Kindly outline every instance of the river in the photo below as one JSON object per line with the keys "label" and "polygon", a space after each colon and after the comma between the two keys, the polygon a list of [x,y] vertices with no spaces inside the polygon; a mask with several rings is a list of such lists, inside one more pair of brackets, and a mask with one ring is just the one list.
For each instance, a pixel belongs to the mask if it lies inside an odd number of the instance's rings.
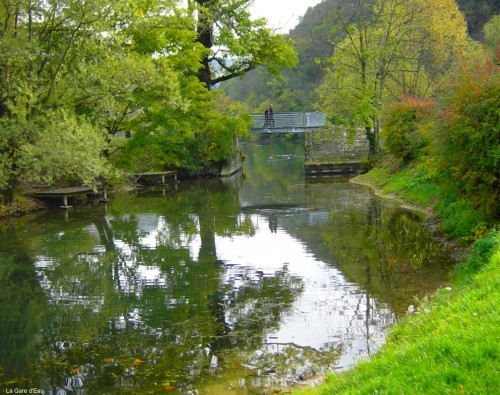
{"label": "river", "polygon": [[0,225],[0,384],[9,391],[24,389],[47,394],[160,393],[214,395],[233,394],[265,394],[322,376],[328,370],[342,371],[380,349],[389,327],[405,314],[409,305],[444,284],[453,261],[428,234],[420,214],[404,210],[395,203],[375,196],[368,188],[337,178],[305,178],[303,150],[301,144],[245,144],[244,172],[226,180],[198,180],[182,182],[175,186],[144,188],[131,193],[114,193],[111,203],[80,205],[67,212],[58,209]]}

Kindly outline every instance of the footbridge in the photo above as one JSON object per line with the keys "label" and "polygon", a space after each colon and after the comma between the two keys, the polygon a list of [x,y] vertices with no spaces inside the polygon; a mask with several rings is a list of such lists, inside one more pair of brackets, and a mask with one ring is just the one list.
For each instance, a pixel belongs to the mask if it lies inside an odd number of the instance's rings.
{"label": "footbridge", "polygon": [[310,112],[302,113],[286,112],[284,113],[275,113],[269,117],[263,114],[251,114],[254,124],[254,125],[250,132],[258,134],[259,133],[303,133],[308,130],[316,129],[325,126],[326,122],[326,114],[319,112]]}
{"label": "footbridge", "polygon": [[362,163],[368,158],[369,148],[365,129],[349,130],[341,125],[326,125],[326,114],[319,112],[306,112],[302,113],[287,112],[283,113],[275,113],[270,117],[263,114],[251,114],[254,123],[250,133],[255,134],[296,133],[304,133],[305,172],[309,175],[320,175],[329,174],[340,175],[353,174],[362,171]]}

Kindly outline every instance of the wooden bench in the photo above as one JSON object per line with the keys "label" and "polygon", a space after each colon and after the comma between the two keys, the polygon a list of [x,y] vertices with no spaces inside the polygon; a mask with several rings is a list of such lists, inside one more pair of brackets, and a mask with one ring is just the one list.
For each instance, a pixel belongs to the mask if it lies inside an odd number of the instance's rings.
{"label": "wooden bench", "polygon": [[[79,187],[72,187],[62,188],[40,191],[35,193],[34,196],[38,198],[57,198],[62,197],[63,201],[63,205],[59,207],[66,209],[73,207],[68,205],[67,197],[71,197],[79,195],[84,195],[95,194],[96,192],[93,188],[85,186],[81,186]],[[101,201],[108,201],[107,197],[106,188],[102,187],[97,188],[97,190],[102,192],[102,197]]]}
{"label": "wooden bench", "polygon": [[169,177],[173,177],[174,181],[177,181],[177,172],[175,171],[156,171],[152,172],[135,173],[134,176],[136,178],[136,182],[140,180],[142,178],[160,178],[162,186],[166,184],[166,178]]}

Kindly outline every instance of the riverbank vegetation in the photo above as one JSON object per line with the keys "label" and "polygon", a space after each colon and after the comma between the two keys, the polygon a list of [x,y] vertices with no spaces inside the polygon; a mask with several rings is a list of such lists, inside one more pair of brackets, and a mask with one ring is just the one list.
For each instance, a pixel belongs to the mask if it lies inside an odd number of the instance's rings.
{"label": "riverbank vegetation", "polygon": [[[394,195],[408,203],[426,209],[438,220],[432,222],[444,236],[462,247],[473,243],[469,254],[457,268],[452,284],[431,297],[417,302],[417,313],[410,315],[394,328],[380,353],[345,374],[330,374],[325,385],[304,392],[308,394],[331,394],[414,393],[437,394],[452,392],[475,394],[495,393],[500,384],[498,377],[500,366],[498,359],[499,314],[500,254],[500,198],[500,51],[500,16],[495,16],[485,26],[483,47],[471,42],[460,46],[461,55],[453,56],[447,72],[435,79],[430,79],[427,94],[401,91],[393,98],[383,94],[372,117],[372,128],[380,119],[380,144],[372,158],[373,169],[357,179],[376,188],[384,195]],[[355,119],[355,112],[350,112],[350,120]],[[326,89],[323,100],[329,99]]]}
{"label": "riverbank vegetation", "polygon": [[35,1],[3,1],[0,7],[0,196],[0,204],[10,207],[19,188],[29,185],[57,186],[94,185],[119,179],[123,174],[156,170],[182,169],[187,174],[201,174],[208,165],[230,159],[235,152],[235,138],[247,132],[250,121],[249,115],[239,115],[234,106],[227,105],[219,93],[211,89],[215,83],[241,75],[259,65],[276,74],[281,67],[294,65],[296,54],[287,37],[266,28],[264,19],[252,20],[248,11],[249,1],[209,1],[203,0],[175,1],[61,0]]}
{"label": "riverbank vegetation", "polygon": [[500,219],[500,208],[498,204],[500,196],[500,169],[499,165],[500,151],[500,76],[497,58],[476,59],[467,63],[461,73],[447,79],[447,87],[432,98],[422,99],[407,96],[385,108],[383,137],[385,144],[376,169],[364,179],[371,179],[387,193],[397,193],[410,202],[433,209],[443,220],[442,227],[448,237],[471,241],[485,235],[484,230],[497,227]]}

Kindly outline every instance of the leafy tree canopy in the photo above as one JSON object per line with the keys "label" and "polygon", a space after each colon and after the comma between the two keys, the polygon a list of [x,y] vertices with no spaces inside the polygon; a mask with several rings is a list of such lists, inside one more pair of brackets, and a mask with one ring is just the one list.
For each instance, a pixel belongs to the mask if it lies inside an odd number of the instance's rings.
{"label": "leafy tree canopy", "polygon": [[[296,55],[288,39],[266,28],[263,20],[252,21],[248,11],[249,1],[192,0],[185,2],[174,0],[132,0],[125,3],[119,0],[65,0],[45,1],[5,0],[0,5],[0,121],[2,128],[0,139],[0,192],[9,205],[16,187],[22,182],[33,181],[55,184],[68,182],[93,184],[99,179],[110,176],[110,161],[121,164],[150,163],[140,160],[154,158],[149,165],[157,167],[181,166],[194,171],[211,162],[228,159],[235,151],[234,143],[236,136],[245,132],[250,121],[244,117],[233,119],[231,109],[218,107],[219,98],[206,90],[217,82],[239,75],[259,65],[265,65],[270,72],[278,73],[281,66],[295,64]],[[117,144],[115,137],[118,133],[134,131],[132,141]]]}
{"label": "leafy tree canopy", "polygon": [[196,21],[197,40],[206,50],[202,60],[202,67],[199,72],[199,79],[209,88],[218,83],[242,75],[258,66],[264,66],[273,74],[279,73],[282,66],[292,66],[296,64],[296,54],[291,43],[284,35],[276,34],[270,29],[265,26],[265,19],[252,20],[248,10],[251,0],[189,0],[189,8]]}
{"label": "leafy tree canopy", "polygon": [[349,18],[336,10],[337,25],[346,33],[345,38],[336,45],[334,55],[329,59],[330,65],[328,73],[318,90],[320,97],[320,107],[328,113],[343,122],[348,122],[354,126],[362,126],[366,129],[372,153],[378,149],[378,135],[383,104],[402,95],[416,95],[425,97],[433,91],[441,78],[449,69],[453,62],[467,48],[467,39],[465,21],[453,0],[441,0],[430,3],[419,0],[404,1],[398,0],[377,0],[371,6],[362,1],[356,2],[357,7]]}

